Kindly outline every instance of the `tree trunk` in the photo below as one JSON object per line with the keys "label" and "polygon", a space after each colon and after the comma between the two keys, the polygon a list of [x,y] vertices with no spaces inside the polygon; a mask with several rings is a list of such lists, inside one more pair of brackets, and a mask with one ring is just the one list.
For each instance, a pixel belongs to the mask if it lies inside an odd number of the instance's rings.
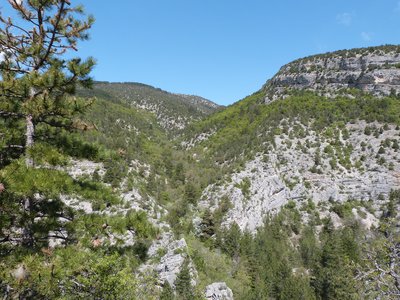
{"label": "tree trunk", "polygon": [[23,207],[24,211],[24,221],[23,219],[24,226],[22,232],[22,245],[29,248],[33,246],[34,244],[34,234],[32,229],[34,221],[33,217],[31,216],[32,206],[32,200],[29,196],[24,199]]}
{"label": "tree trunk", "polygon": [[[30,197],[26,197],[23,204],[23,208],[27,216],[26,215],[25,225],[23,229],[22,244],[30,248],[33,244],[33,236],[32,227],[33,223],[31,220],[31,214],[30,216],[31,211],[32,201]],[[25,161],[26,167],[34,167],[34,162],[30,151],[34,144],[34,134],[35,128],[32,119],[32,115],[26,115],[26,131],[25,136],[26,134],[25,155]]]}
{"label": "tree trunk", "polygon": [[33,167],[34,163],[33,159],[31,156],[30,150],[32,147],[34,143],[34,132],[35,130],[31,115],[28,115],[26,118],[26,141],[25,150],[26,160],[25,162],[27,167]]}

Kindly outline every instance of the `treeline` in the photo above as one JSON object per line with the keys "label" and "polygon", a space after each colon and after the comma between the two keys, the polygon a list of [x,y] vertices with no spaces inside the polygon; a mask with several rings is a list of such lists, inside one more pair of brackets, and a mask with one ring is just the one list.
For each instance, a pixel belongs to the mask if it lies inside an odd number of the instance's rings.
{"label": "treeline", "polygon": [[[398,265],[394,269],[392,263],[399,264],[399,257],[395,258],[399,244],[399,232],[395,225],[398,221],[398,215],[394,208],[400,204],[399,191],[392,191],[387,205],[383,208],[379,227],[365,230],[351,212],[351,208],[363,203],[351,205],[337,203],[331,208],[335,210],[350,211],[342,216],[341,226],[335,225],[330,218],[320,219],[317,208],[308,209],[308,223],[303,223],[304,213],[289,204],[276,215],[267,217],[264,226],[258,229],[254,235],[248,232],[242,232],[235,222],[228,228],[221,228],[208,213],[204,217],[202,239],[211,252],[218,248],[231,259],[231,272],[235,299],[367,299],[381,296],[387,299],[397,299],[399,291],[396,279],[400,271]],[[199,257],[197,249],[193,251],[198,270],[207,274],[212,267],[203,262],[208,259]],[[222,273],[224,269],[223,263],[217,263]],[[379,277],[381,282],[375,281]],[[393,273],[389,275],[392,267]]]}

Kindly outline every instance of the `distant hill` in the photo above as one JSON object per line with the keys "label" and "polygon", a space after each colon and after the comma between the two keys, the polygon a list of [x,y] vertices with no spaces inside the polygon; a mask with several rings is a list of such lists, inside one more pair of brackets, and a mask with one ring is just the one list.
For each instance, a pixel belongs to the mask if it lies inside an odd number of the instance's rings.
{"label": "distant hill", "polygon": [[93,90],[80,91],[80,95],[87,96],[96,96],[105,100],[109,100],[116,103],[127,105],[134,108],[142,109],[154,113],[161,127],[168,130],[183,129],[189,123],[194,120],[199,120],[222,107],[211,101],[198,96],[178,94],[174,94],[145,84],[137,83],[123,83],[95,82]]}

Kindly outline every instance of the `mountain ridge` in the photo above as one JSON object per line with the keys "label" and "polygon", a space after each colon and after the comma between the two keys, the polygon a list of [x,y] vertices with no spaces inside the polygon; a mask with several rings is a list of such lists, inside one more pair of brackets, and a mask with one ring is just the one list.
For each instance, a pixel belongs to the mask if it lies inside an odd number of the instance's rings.
{"label": "mountain ridge", "polygon": [[[0,291],[15,296],[27,295],[42,298],[73,297],[78,292],[82,298],[91,298],[95,293],[123,299],[234,299],[364,299],[372,295],[376,298],[387,296],[370,276],[372,270],[385,270],[385,287],[396,294],[396,280],[387,269],[398,273],[399,256],[388,259],[380,254],[398,249],[400,197],[400,103],[397,94],[377,96],[367,91],[347,89],[324,93],[322,89],[302,88],[277,92],[275,101],[264,101],[272,90],[264,88],[223,109],[213,108],[208,112],[192,107],[202,104],[203,98],[189,95],[178,96],[144,84],[95,83],[94,91],[79,91],[79,96],[94,96],[98,98],[82,118],[97,129],[65,135],[55,133],[52,140],[38,142],[32,152],[35,168],[26,168],[21,157],[0,169],[0,197],[6,196],[7,214],[1,214],[0,242]],[[26,216],[25,195],[55,214],[50,219],[35,211],[30,219],[36,235],[37,250],[18,245],[24,230],[22,223],[14,222],[14,214],[22,220]],[[14,275],[21,270],[28,270],[21,283]],[[0,129],[8,134],[7,126],[0,120]],[[183,120],[181,127],[168,122]],[[374,71],[386,70],[384,62]],[[12,252],[19,250],[17,258]]]}
{"label": "mountain ridge", "polygon": [[181,130],[191,122],[202,118],[224,107],[209,100],[199,96],[172,93],[156,87],[146,84],[134,82],[119,82],[95,81],[92,90],[79,90],[79,95],[89,97],[94,96],[139,109],[148,111],[154,114],[162,128],[174,131]]}
{"label": "mountain ridge", "polygon": [[342,50],[309,56],[295,60],[281,67],[279,71],[269,80],[265,84],[262,89],[267,92],[266,103],[286,96],[290,91],[297,90],[311,90],[331,98],[346,93],[348,89],[356,89],[373,94],[375,96],[380,97],[392,94],[397,95],[400,91],[400,46],[396,45],[385,45],[365,48],[358,48],[347,50]]}

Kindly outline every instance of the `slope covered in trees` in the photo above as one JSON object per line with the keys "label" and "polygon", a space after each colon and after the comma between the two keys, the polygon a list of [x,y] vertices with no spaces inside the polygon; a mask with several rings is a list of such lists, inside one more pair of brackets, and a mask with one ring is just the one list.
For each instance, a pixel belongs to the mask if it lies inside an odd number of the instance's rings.
{"label": "slope covered in trees", "polygon": [[206,99],[196,96],[191,95],[175,94],[147,85],[138,83],[121,83],[95,82],[94,86],[92,90],[81,90],[79,94],[83,96],[90,97],[96,96],[99,98],[129,107],[147,111],[154,114],[160,126],[168,132],[175,132],[186,127],[190,122],[199,120],[221,108],[222,107]]}
{"label": "slope covered in trees", "polygon": [[[396,95],[378,98],[351,88],[335,98],[328,98],[309,91],[293,92],[284,99],[265,104],[266,90],[261,90],[221,111],[202,99],[170,94],[144,85],[96,83],[93,91],[78,90],[79,98],[74,96],[78,84],[89,85],[92,62],[82,63],[78,58],[69,64],[53,52],[48,56],[45,43],[23,61],[27,65],[50,59],[36,71],[22,68],[19,74],[14,73],[16,53],[11,51],[6,61],[2,62],[0,138],[0,293],[6,298],[39,299],[204,299],[205,291],[210,284],[224,282],[232,289],[235,299],[392,299],[399,298],[399,191],[395,181],[400,170],[399,144],[400,102]],[[69,1],[32,1],[25,5],[10,0],[16,10],[31,11],[31,17],[67,9],[59,23],[43,18],[60,30],[69,23],[62,18],[81,10],[70,9]],[[183,131],[167,130],[160,118],[160,110],[167,112],[169,120],[185,120]],[[76,23],[84,39],[91,23]],[[346,178],[358,176],[366,181],[367,188]],[[30,125],[34,125],[33,143],[27,143]],[[1,40],[12,26],[4,22]],[[94,103],[86,101],[89,95],[98,97]],[[373,181],[374,176],[385,178],[384,183]]]}

